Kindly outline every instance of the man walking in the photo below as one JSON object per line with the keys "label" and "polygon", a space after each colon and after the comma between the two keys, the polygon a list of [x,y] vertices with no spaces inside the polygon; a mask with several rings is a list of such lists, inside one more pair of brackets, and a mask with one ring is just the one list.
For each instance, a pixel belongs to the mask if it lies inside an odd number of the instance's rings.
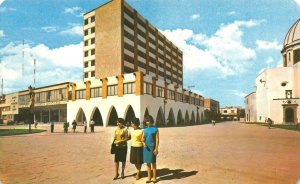
{"label": "man walking", "polygon": [[94,125],[95,123],[93,119],[92,118],[90,122],[91,132],[94,132]]}
{"label": "man walking", "polygon": [[55,132],[54,131],[54,121],[51,121],[51,133]]}

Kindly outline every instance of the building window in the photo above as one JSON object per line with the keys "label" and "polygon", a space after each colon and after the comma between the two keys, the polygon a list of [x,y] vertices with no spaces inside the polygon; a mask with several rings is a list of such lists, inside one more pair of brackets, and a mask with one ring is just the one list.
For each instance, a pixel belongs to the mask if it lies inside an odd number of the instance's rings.
{"label": "building window", "polygon": [[107,86],[107,95],[109,96],[113,96],[117,95],[117,89],[118,91],[117,85],[109,85],[111,86]]}
{"label": "building window", "polygon": [[88,62],[85,62],[84,65],[85,68],[88,67]]}
{"label": "building window", "polygon": [[189,103],[190,99],[189,95],[184,95],[184,101],[185,103]]}
{"label": "building window", "polygon": [[92,38],[91,40],[91,44],[94,44],[95,42],[95,38]]}
{"label": "building window", "polygon": [[85,51],[85,52],[84,56],[87,57],[88,57],[88,51]]}
{"label": "building window", "polygon": [[227,113],[227,110],[222,111],[225,113]]}
{"label": "building window", "polygon": [[85,30],[84,33],[85,36],[88,35],[88,30]]}
{"label": "building window", "polygon": [[234,110],[231,110],[231,113],[234,113]]}
{"label": "building window", "polygon": [[91,51],[91,55],[95,55],[95,49],[92,49]]}
{"label": "building window", "polygon": [[91,29],[91,33],[94,33],[95,31],[95,27],[92,27]]}
{"label": "building window", "polygon": [[100,97],[102,96],[102,87],[97,87],[99,88],[91,88],[91,92],[90,90],[91,94],[91,98]]}
{"label": "building window", "polygon": [[85,78],[88,78],[88,72],[85,72],[84,74]]}
{"label": "building window", "polygon": [[87,39],[84,43],[85,46],[88,46],[88,41]]}
{"label": "building window", "polygon": [[95,20],[95,16],[92,16],[91,18],[91,22],[94,22]]}
{"label": "building window", "polygon": [[86,96],[86,90],[76,90],[76,99],[84,99]]}
{"label": "building window", "polygon": [[84,21],[84,25],[87,25],[88,23],[88,19],[85,19]]}
{"label": "building window", "polygon": [[175,92],[171,90],[168,90],[168,99],[174,100],[175,98]]}
{"label": "building window", "polygon": [[95,66],[95,60],[92,60],[91,62],[91,66]]}
{"label": "building window", "polygon": [[92,71],[91,73],[91,77],[95,77],[95,71]]}
{"label": "building window", "polygon": [[177,93],[176,96],[177,101],[183,102],[183,95],[181,93]]}
{"label": "building window", "polygon": [[164,88],[162,87],[157,86],[156,89],[156,96],[159,97],[164,97]]}
{"label": "building window", "polygon": [[136,92],[136,87],[135,82],[131,82],[133,83],[124,83],[123,86],[124,94],[132,94]]}
{"label": "building window", "polygon": [[144,89],[144,94],[147,94],[152,95],[152,84],[148,83],[145,82],[144,84],[144,88],[143,91]]}

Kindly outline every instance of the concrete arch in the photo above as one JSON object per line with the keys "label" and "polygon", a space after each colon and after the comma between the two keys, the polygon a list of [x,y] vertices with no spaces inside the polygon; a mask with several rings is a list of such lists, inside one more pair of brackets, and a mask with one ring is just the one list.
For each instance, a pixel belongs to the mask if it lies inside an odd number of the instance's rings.
{"label": "concrete arch", "polygon": [[106,126],[116,126],[116,122],[118,118],[118,114],[114,106],[111,106],[108,115],[107,113],[107,117]]}
{"label": "concrete arch", "polygon": [[181,110],[180,108],[177,114],[177,122],[176,120],[177,124],[175,125],[180,126],[184,125],[184,121]]}
{"label": "concrete arch", "polygon": [[166,124],[166,126],[175,126],[175,118],[174,113],[172,107],[169,112],[168,117]]}
{"label": "concrete arch", "polygon": [[194,111],[192,111],[191,118],[190,122],[192,123],[190,124],[196,124],[196,121]]}
{"label": "concrete arch", "polygon": [[125,123],[129,123],[128,122],[130,123],[135,120],[136,116],[134,111],[131,105],[128,105],[127,107],[124,115]]}
{"label": "concrete arch", "polygon": [[[90,118],[90,120],[94,120],[95,124],[95,126],[103,126],[103,121],[101,113],[98,107],[94,107],[94,109],[92,111]],[[89,121],[88,124],[90,123]]]}
{"label": "concrete arch", "polygon": [[190,122],[189,117],[188,110],[186,110],[185,117],[185,125],[189,125],[190,124],[189,120]]}
{"label": "concrete arch", "polygon": [[157,125],[155,126],[165,126],[164,123],[163,111],[161,107],[160,107],[157,113],[156,120],[155,124]]}
{"label": "concrete arch", "polygon": [[83,123],[86,119],[85,113],[84,112],[82,108],[79,108],[79,110],[77,112],[75,120],[76,120],[77,124],[83,124]]}

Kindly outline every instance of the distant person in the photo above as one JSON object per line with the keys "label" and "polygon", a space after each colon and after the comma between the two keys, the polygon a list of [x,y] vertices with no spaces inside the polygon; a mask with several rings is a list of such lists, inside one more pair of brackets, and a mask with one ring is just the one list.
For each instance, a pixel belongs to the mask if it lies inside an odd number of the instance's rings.
{"label": "distant person", "polygon": [[63,126],[64,130],[64,133],[67,133],[68,131],[69,123],[68,122],[64,122]]}
{"label": "distant person", "polygon": [[95,123],[93,119],[92,118],[90,122],[91,132],[94,132],[94,129]]}
{"label": "distant person", "polygon": [[38,123],[35,119],[34,124],[35,128],[37,128]]}
{"label": "distant person", "polygon": [[52,121],[50,122],[51,126],[51,133],[55,132],[54,131],[54,121]]}
{"label": "distant person", "polygon": [[84,120],[84,133],[86,133],[87,129],[87,122],[88,121]]}
{"label": "distant person", "polygon": [[130,163],[135,164],[135,166],[137,170],[137,173],[135,177],[137,181],[138,180],[139,180],[141,176],[141,169],[143,162],[143,140],[142,142],[143,134],[144,130],[139,128],[140,122],[138,118],[135,119],[135,120],[131,122],[131,127],[134,129],[130,132],[131,146],[130,159]]}
{"label": "distant person", "polygon": [[[143,162],[147,164],[147,166],[148,180],[145,182],[148,183],[152,182],[156,183],[157,181],[157,171],[156,158],[158,154],[159,136],[159,132],[157,127],[155,126],[154,125],[153,117],[149,115],[145,117],[144,122],[145,122],[147,126],[144,130],[144,135],[142,139],[144,143],[143,154]],[[152,164],[153,176],[153,180],[151,180],[151,166]]]}
{"label": "distant person", "polygon": [[213,126],[215,126],[215,120],[213,118],[211,121]]}
{"label": "distant person", "polygon": [[71,129],[73,129],[73,133],[75,133],[77,125],[77,123],[74,119],[72,123],[73,128]]}
{"label": "distant person", "polygon": [[268,128],[270,129],[273,121],[269,118],[267,120]]}
{"label": "distant person", "polygon": [[116,144],[115,157],[114,161],[115,163],[115,177],[112,179],[116,180],[119,176],[118,170],[119,168],[119,162],[122,162],[122,166],[121,177],[123,179],[125,178],[124,173],[126,161],[127,151],[128,129],[127,131],[127,129],[125,125],[124,127],[125,121],[123,118],[118,118],[117,121],[117,128],[115,129],[114,136],[114,144]]}

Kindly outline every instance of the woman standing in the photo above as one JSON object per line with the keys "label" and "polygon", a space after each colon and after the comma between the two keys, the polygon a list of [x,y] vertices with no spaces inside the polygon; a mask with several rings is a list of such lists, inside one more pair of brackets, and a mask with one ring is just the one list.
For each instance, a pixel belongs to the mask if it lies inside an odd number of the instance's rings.
{"label": "woman standing", "polygon": [[130,133],[131,141],[131,147],[130,158],[130,162],[136,166],[137,172],[136,177],[135,175],[136,180],[139,180],[141,176],[141,167],[143,163],[143,144],[142,139],[144,130],[139,128],[140,122],[138,118],[136,118],[132,123],[131,121],[131,125],[133,129]]}
{"label": "woman standing", "polygon": [[77,123],[74,119],[72,123],[73,127],[73,133],[75,133],[76,129]]}
{"label": "woman standing", "polygon": [[[146,116],[144,122],[145,122],[147,127],[144,130],[144,135],[142,139],[143,141],[144,139],[143,158],[143,162],[147,164],[148,180],[145,182],[148,183],[152,182],[157,183],[156,172],[157,165],[156,167],[156,157],[158,153],[159,137],[159,132],[157,127],[155,125],[154,127],[154,122],[152,116],[148,115],[150,116]],[[152,165],[153,175],[153,179],[151,182],[151,163]]]}
{"label": "woman standing", "polygon": [[125,163],[126,163],[127,149],[128,131],[126,127],[124,125],[125,121],[123,120],[125,119],[119,118],[117,120],[117,127],[114,133],[114,144],[116,144],[115,157],[115,175],[114,180],[116,180],[117,179],[119,175],[118,171],[119,167],[119,162],[122,162],[122,169],[121,176],[122,180],[124,177]]}

